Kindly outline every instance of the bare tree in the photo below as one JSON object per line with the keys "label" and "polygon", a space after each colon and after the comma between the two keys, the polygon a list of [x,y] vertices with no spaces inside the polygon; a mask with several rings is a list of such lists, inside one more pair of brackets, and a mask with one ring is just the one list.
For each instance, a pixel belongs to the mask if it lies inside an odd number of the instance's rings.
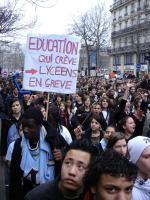
{"label": "bare tree", "polygon": [[9,7],[4,6],[6,7],[0,7],[0,41],[4,41],[9,40],[11,41],[15,39],[19,35],[21,31],[29,29],[34,27],[37,21],[37,20],[36,16],[29,21],[28,22],[24,20],[24,15],[22,13],[15,9],[8,6]]}
{"label": "bare tree", "polygon": [[36,22],[36,19],[32,20],[29,21],[31,22],[25,22],[23,19],[23,15],[16,9],[12,5],[12,7],[8,5],[9,6],[1,7],[0,8],[0,62],[0,67],[4,68],[8,68],[9,70],[13,71],[13,68],[21,68],[23,64],[22,63],[22,59],[23,55],[20,49],[22,48],[18,45],[17,44],[16,49],[13,53],[12,50],[12,46],[14,46],[14,40],[20,35],[20,31],[33,27]]}
{"label": "bare tree", "polygon": [[[3,6],[0,7],[0,39],[2,39],[2,37],[18,36],[17,32],[18,34],[22,33],[19,31],[24,30],[25,30],[33,28],[36,24],[38,19],[37,20],[37,16],[36,11],[37,7],[45,8],[49,8],[54,6],[57,4],[57,0],[24,0],[26,1],[18,0],[7,0],[7,3]],[[24,7],[28,6],[29,4],[31,8],[32,6],[32,15],[29,15],[31,16],[27,18],[28,15],[27,14],[24,9]]]}
{"label": "bare tree", "polygon": [[25,0],[30,3],[36,7],[46,8],[50,8],[56,5],[57,4],[57,0]]}
{"label": "bare tree", "polygon": [[82,46],[83,44],[86,49],[87,55],[88,61],[87,59],[88,71],[89,76],[90,74],[90,60],[91,46],[93,45],[92,42],[92,35],[89,31],[89,26],[88,13],[83,14],[85,15],[80,16],[78,21],[77,22],[74,18],[74,22],[72,26],[72,34],[74,34],[81,37],[82,39]]}
{"label": "bare tree", "polygon": [[36,21],[35,20],[28,22],[30,23],[25,23],[21,22],[20,24],[20,22],[22,18],[22,15],[11,9],[6,7],[0,7],[0,34],[6,36],[9,32],[9,34],[11,33],[15,33],[17,31],[25,29],[30,28],[34,25]]}
{"label": "bare tree", "polygon": [[[19,0],[5,0],[3,4],[4,5],[0,4],[0,67],[7,68],[17,68],[21,68],[23,65],[23,60],[24,56],[20,45],[15,43],[15,39],[17,39],[24,38],[24,34],[25,30],[29,30],[33,28],[37,23],[38,18],[37,17],[36,11],[37,7],[44,8],[49,8],[55,6],[57,2],[57,0],[23,0],[25,1]],[[29,6],[32,10],[32,13],[29,17],[26,12],[24,8]],[[16,49],[14,51],[12,47]]]}
{"label": "bare tree", "polygon": [[88,74],[90,77],[90,60],[91,52],[92,50],[96,50],[97,66],[99,65],[100,61],[100,49],[105,47],[110,44],[110,23],[109,14],[104,4],[103,3],[97,5],[93,8],[88,11],[84,14],[78,17],[78,19],[73,19],[73,22],[71,26],[71,34],[74,34],[81,37],[82,39],[82,44],[86,49],[88,61],[87,62],[88,70]]}
{"label": "bare tree", "polygon": [[6,46],[2,49],[4,50],[0,52],[0,67],[6,69],[8,69],[9,72],[13,72],[17,70],[21,70],[20,71],[23,69],[24,61],[24,54],[22,50],[22,46],[18,43],[11,43],[11,45],[7,46]]}
{"label": "bare tree", "polygon": [[90,17],[90,25],[89,27],[90,31],[93,35],[92,41],[96,51],[97,57],[96,55],[97,61],[97,67],[100,67],[100,52],[101,48],[106,48],[110,43],[110,23],[108,11],[106,11],[104,4],[99,4],[92,9],[91,8]]}

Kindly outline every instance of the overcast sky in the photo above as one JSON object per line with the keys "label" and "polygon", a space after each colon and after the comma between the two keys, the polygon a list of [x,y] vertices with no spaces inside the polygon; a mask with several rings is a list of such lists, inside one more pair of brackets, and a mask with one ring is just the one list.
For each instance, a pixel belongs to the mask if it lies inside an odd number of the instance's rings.
{"label": "overcast sky", "polygon": [[[86,11],[93,7],[99,2],[100,2],[104,1],[109,11],[110,6],[113,2],[113,0],[41,0],[49,3],[44,6],[48,6],[53,5],[52,7],[47,8],[43,8],[37,7],[36,9],[36,13],[38,17],[38,23],[36,27],[32,30],[28,31],[23,31],[23,32],[26,38],[27,33],[51,34],[67,34],[67,33],[69,26],[67,25],[71,24],[72,20],[75,16],[79,16],[82,12],[84,14]],[[17,0],[18,4],[19,10],[22,9],[25,14],[27,20],[32,18],[34,16],[35,12],[34,8],[28,3],[26,3],[32,1],[30,0]],[[8,1],[10,2],[12,7],[14,0],[1,0],[0,1],[0,6],[2,5],[6,5]],[[32,0],[35,1],[36,3],[36,0]]]}
{"label": "overcast sky", "polygon": [[[66,34],[68,29],[68,25],[72,22],[72,18],[75,16],[77,16],[85,12],[89,9],[93,7],[98,3],[96,2],[102,2],[99,0],[55,0],[50,0],[54,6],[50,8],[37,8],[36,12],[38,15],[38,22],[39,26],[35,28],[32,32],[44,34]],[[113,0],[104,0],[104,1],[108,8],[109,10],[110,4],[111,6]],[[32,9],[30,9],[31,11],[29,12],[32,12]]]}

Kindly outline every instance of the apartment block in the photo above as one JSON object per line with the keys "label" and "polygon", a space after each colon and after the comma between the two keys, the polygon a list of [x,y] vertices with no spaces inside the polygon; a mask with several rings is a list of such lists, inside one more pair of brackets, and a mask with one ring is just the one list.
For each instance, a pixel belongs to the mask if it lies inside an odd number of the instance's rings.
{"label": "apartment block", "polygon": [[145,59],[145,53],[150,51],[150,0],[114,0],[113,4],[110,10],[112,17],[112,28],[111,37],[112,47],[110,53],[110,66],[112,70],[120,71],[122,72],[131,71],[136,73],[139,69],[141,73],[148,71],[148,63]]}

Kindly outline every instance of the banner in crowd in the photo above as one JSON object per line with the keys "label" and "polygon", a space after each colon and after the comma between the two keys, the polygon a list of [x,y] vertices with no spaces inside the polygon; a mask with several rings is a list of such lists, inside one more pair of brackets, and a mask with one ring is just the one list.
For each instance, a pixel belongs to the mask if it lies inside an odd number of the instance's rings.
{"label": "banner in crowd", "polygon": [[59,35],[43,35],[29,34],[27,38],[27,43],[25,57],[25,62],[23,76],[23,89],[35,91],[52,92],[68,94],[76,92],[76,85],[78,73],[79,53],[81,45],[78,37]]}
{"label": "banner in crowd", "polygon": [[9,73],[7,68],[2,68],[1,71],[1,75],[3,78],[7,78]]}

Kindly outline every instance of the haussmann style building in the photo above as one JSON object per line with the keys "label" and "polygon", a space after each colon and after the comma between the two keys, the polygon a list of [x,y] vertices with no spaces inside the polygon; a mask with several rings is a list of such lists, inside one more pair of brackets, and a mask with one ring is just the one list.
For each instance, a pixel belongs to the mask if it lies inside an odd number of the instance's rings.
{"label": "haussmann style building", "polygon": [[148,62],[145,58],[146,53],[150,52],[150,0],[114,0],[113,4],[110,9],[112,17],[112,27],[111,38],[112,46],[110,54],[110,66],[112,70],[123,72],[131,72],[136,74],[139,69],[140,74],[148,72]]}

